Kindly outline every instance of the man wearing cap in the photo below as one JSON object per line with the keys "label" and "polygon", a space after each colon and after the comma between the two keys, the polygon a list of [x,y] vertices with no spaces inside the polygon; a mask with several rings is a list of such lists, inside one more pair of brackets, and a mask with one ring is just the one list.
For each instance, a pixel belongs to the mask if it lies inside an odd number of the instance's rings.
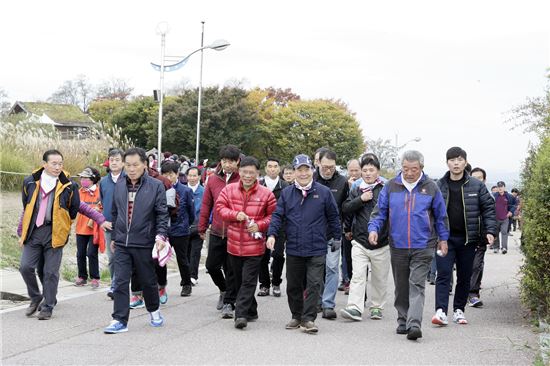
{"label": "man wearing cap", "polygon": [[[268,249],[273,249],[284,221],[287,241],[286,246],[286,255],[287,296],[292,317],[291,321],[286,325],[286,329],[296,329],[300,328],[307,333],[317,333],[318,329],[314,322],[317,316],[317,304],[320,297],[320,291],[323,279],[327,249],[327,243],[331,238],[340,246],[341,240],[341,228],[338,207],[330,189],[318,183],[313,180],[313,164],[307,155],[300,154],[294,158],[293,165],[295,172],[295,184],[287,187],[282,191],[268,231],[268,239],[266,245]],[[306,282],[305,297],[304,293],[304,282]]]}
{"label": "man wearing cap", "polygon": [[[500,232],[500,247],[502,255],[507,253],[509,219],[512,217],[516,206],[516,200],[513,195],[507,192],[505,183],[502,181],[497,182],[497,192],[492,194],[495,200],[495,205],[497,225],[497,231]],[[499,248],[495,247],[493,252],[497,253]]]}

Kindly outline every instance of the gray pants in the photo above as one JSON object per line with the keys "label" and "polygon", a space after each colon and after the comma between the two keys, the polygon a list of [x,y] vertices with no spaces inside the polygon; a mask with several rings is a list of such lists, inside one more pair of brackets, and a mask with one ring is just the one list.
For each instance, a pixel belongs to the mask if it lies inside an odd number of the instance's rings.
{"label": "gray pants", "polygon": [[424,293],[426,280],[434,254],[434,249],[430,248],[424,249],[398,249],[391,247],[391,261],[395,287],[395,300],[394,305],[398,313],[397,321],[399,325],[405,325],[408,330],[411,326],[421,327],[425,295]]}
{"label": "gray pants", "polygon": [[[500,248],[503,249],[508,249],[508,232],[509,220],[508,218],[504,220],[497,220],[497,229],[500,233]],[[498,249],[498,247],[495,248]]]}
{"label": "gray pants", "polygon": [[[57,248],[52,248],[51,241],[51,225],[46,225],[39,228],[35,228],[30,238],[23,247],[23,250],[20,263],[20,272],[26,284],[28,293],[32,303],[38,303],[44,298],[42,309],[46,311],[51,311],[57,302],[56,297],[58,288],[59,274],[63,251],[63,247]],[[37,266],[43,257],[44,263],[42,284],[43,288],[43,295],[40,291],[38,284],[36,273]]]}

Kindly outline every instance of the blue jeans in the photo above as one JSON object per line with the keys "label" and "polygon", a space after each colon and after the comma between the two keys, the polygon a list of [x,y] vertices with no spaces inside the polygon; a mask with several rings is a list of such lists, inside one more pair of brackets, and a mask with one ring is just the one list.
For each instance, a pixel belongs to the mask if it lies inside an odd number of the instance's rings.
{"label": "blue jeans", "polygon": [[327,245],[327,251],[325,269],[325,279],[324,288],[322,296],[322,308],[335,308],[335,298],[337,291],[338,287],[339,275],[339,262],[341,253],[340,249],[336,251],[332,252],[331,250],[331,246]]}

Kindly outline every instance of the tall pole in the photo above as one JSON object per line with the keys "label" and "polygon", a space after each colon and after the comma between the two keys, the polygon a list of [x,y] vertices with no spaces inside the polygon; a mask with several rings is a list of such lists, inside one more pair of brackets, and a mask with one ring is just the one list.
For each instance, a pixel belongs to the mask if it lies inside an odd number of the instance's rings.
{"label": "tall pole", "polygon": [[397,175],[398,168],[399,164],[398,160],[399,158],[399,152],[398,137],[398,133],[395,133],[395,159],[394,161],[395,165],[394,167],[396,175]]}
{"label": "tall pole", "polygon": [[160,79],[160,94],[159,105],[158,128],[158,144],[157,163],[158,163],[157,167],[159,172],[161,171],[161,167],[162,159],[161,160],[162,150],[161,146],[162,142],[162,129],[163,107],[164,83],[164,76],[165,54],[165,39],[166,33],[161,33],[161,56]]}
{"label": "tall pole", "polygon": [[197,123],[196,146],[195,163],[198,167],[199,163],[199,156],[200,134],[200,126],[201,110],[202,88],[203,63],[204,41],[204,25],[205,21],[202,21],[201,48],[200,76],[199,80],[198,97]]}

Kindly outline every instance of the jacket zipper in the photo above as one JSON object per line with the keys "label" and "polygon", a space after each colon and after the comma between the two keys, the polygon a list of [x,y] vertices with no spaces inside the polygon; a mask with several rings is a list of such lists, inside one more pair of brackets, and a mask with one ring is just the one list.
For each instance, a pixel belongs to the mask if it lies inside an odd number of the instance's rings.
{"label": "jacket zipper", "polygon": [[[129,236],[130,228],[131,230],[131,226],[133,219],[128,225],[128,202],[129,204],[128,193],[129,193],[127,188],[126,186],[127,192],[127,196],[126,194],[127,199],[126,212],[126,219],[127,228],[126,243],[126,247],[128,247]],[[141,182],[136,192],[134,197],[134,201],[132,209],[132,218],[135,211],[137,194],[141,188],[143,183],[144,182]],[[142,178],[143,180],[143,175]]]}
{"label": "jacket zipper", "polygon": [[411,246],[411,237],[410,239],[411,233],[411,193],[407,193],[408,203],[408,208],[407,206],[408,214],[408,227],[407,225],[408,233],[408,247],[410,250]]}
{"label": "jacket zipper", "polygon": [[467,245],[469,241],[468,232],[468,226],[466,214],[466,209],[464,197],[464,188],[463,190],[464,185],[469,181],[466,181],[461,187],[461,191],[463,207],[464,218],[465,228],[465,232],[466,236],[465,245]]}

